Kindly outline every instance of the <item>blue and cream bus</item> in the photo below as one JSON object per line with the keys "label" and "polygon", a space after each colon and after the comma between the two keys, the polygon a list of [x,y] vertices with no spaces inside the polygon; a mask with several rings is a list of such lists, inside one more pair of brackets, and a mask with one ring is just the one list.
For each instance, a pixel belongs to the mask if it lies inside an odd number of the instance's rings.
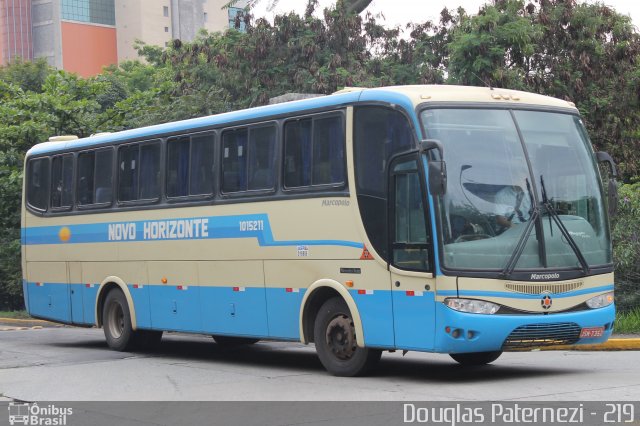
{"label": "blue and cream bus", "polygon": [[79,139],[59,138],[34,146],[26,155],[22,218],[22,240],[25,302],[30,315],[66,324],[103,327],[109,347],[121,351],[154,345],[165,331],[209,334],[221,345],[251,344],[263,339],[314,343],[321,362],[334,375],[361,375],[375,365],[384,349],[448,353],[461,364],[487,364],[504,352],[546,346],[604,342],[611,334],[614,320],[612,250],[598,161],[613,163],[605,153],[594,153],[576,107],[568,102],[533,94],[501,89],[449,86],[407,86],[370,89],[347,89],[332,95]]}

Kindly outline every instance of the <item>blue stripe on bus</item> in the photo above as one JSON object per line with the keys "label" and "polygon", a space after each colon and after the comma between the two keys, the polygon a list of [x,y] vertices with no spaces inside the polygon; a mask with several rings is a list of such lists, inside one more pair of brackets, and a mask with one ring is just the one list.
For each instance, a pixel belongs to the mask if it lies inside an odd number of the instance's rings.
{"label": "blue stripe on bus", "polygon": [[[162,219],[125,222],[108,222],[92,224],[34,227],[24,229],[26,245],[59,244],[87,243],[128,242],[179,240],[217,239],[234,238],[256,238],[260,246],[272,247],[276,246],[317,245],[363,248],[364,244],[360,242],[341,240],[275,240],[272,234],[268,214],[254,214],[250,215],[218,216]],[[192,230],[190,235],[181,237],[175,236],[146,238],[145,225],[171,222],[175,224],[181,221],[201,221],[207,220],[207,235],[203,235],[203,229],[199,222],[195,225],[197,232]],[[259,229],[247,230],[241,230],[242,224],[247,222],[260,223]],[[110,226],[118,227],[119,235],[115,236],[110,234]],[[66,227],[64,237],[60,232]]]}
{"label": "blue stripe on bus", "polygon": [[[518,326],[529,324],[543,324],[559,322],[574,322],[581,327],[607,326],[604,337],[600,339],[584,339],[579,343],[592,343],[604,340],[610,335],[615,309],[613,305],[605,308],[546,316],[538,314],[512,316],[508,315],[484,315],[460,313],[445,307],[442,303],[434,302],[432,293],[413,297],[401,292],[386,290],[376,290],[367,294],[359,294],[357,290],[350,290],[361,317],[366,345],[371,347],[409,349],[426,351],[459,352],[499,350],[506,336]],[[292,340],[299,340],[299,315],[304,289],[289,291],[284,288],[246,287],[218,287],[196,286],[180,289],[176,286],[153,285],[129,286],[129,290],[133,299],[138,327],[144,329],[153,329]],[[28,282],[29,312],[35,316],[65,323],[92,325],[95,321],[94,311],[98,285],[47,283],[40,284]],[[80,310],[71,306],[70,290],[82,295],[82,310],[84,314],[82,319],[70,317],[72,310]],[[446,326],[462,330],[458,338],[443,332]],[[392,305],[397,307],[394,318]],[[472,331],[473,337],[469,338],[467,331]],[[605,290],[611,286],[601,286]]]}
{"label": "blue stripe on bus", "polygon": [[[539,299],[542,295],[526,294],[511,292],[490,291],[472,290],[441,290],[437,292],[437,296],[454,297],[491,297],[517,299]],[[554,298],[564,298],[593,293],[600,293],[614,290],[614,284],[596,287],[556,294],[550,294]]]}

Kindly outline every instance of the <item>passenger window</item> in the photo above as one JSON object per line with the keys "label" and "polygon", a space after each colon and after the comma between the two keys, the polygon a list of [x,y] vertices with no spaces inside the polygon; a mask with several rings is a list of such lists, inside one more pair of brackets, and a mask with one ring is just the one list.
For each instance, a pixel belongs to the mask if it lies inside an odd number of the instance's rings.
{"label": "passenger window", "polygon": [[344,176],[345,169],[344,148],[344,135],[341,117],[334,117],[315,119],[314,124],[313,149],[313,171],[312,184],[317,185],[342,183],[345,181]]}
{"label": "passenger window", "polygon": [[167,197],[179,197],[189,195],[188,191],[189,187],[189,160],[190,140],[187,136],[169,140],[167,144]]}
{"label": "passenger window", "polygon": [[144,200],[153,200],[159,198],[160,194],[160,144],[156,143],[151,144],[145,144],[141,146],[140,155],[140,169],[139,184],[140,188],[139,199]]}
{"label": "passenger window", "polygon": [[96,151],[95,170],[95,188],[94,203],[99,204],[110,203],[112,202],[113,174],[113,149],[108,149]]}
{"label": "passenger window", "polygon": [[64,155],[53,157],[52,168],[51,204],[51,207],[57,209],[70,208],[73,203],[73,154]]}
{"label": "passenger window", "polygon": [[138,154],[139,149],[138,145],[122,146],[119,151],[119,164],[118,171],[119,175],[118,198],[121,201],[131,201],[137,199],[138,189],[138,177],[137,172],[139,167]]}
{"label": "passenger window", "polygon": [[274,126],[262,127],[251,129],[249,145],[249,177],[248,190],[274,189],[275,177],[274,170],[275,156],[275,149],[276,131]]}
{"label": "passenger window", "polygon": [[77,167],[77,189],[78,205],[84,205],[112,203],[112,167],[113,151],[110,149],[79,153]]}
{"label": "passenger window", "polygon": [[27,169],[28,182],[27,185],[27,200],[29,205],[37,209],[44,211],[47,209],[48,191],[49,185],[49,159],[47,158],[38,159],[29,161]]}
{"label": "passenger window", "polygon": [[275,126],[256,127],[232,130],[223,133],[223,159],[222,163],[223,173],[222,192],[227,193],[251,190],[258,190],[273,189],[275,184],[275,174],[274,174],[276,131]]}
{"label": "passenger window", "polygon": [[247,164],[246,159],[247,143],[248,133],[247,129],[239,129],[237,130],[227,131],[223,133],[223,162],[222,160],[223,173],[222,192],[227,193],[242,191],[246,190],[247,186],[246,171]]}
{"label": "passenger window", "polygon": [[308,118],[287,122],[285,126],[285,147],[284,170],[285,187],[291,188],[320,185],[340,184],[345,182],[344,130],[341,116],[322,116],[313,118]]}
{"label": "passenger window", "polygon": [[307,186],[311,186],[311,151],[312,143],[311,139],[312,119],[305,119],[287,122],[285,126],[285,146],[284,175],[285,187],[292,188]]}
{"label": "passenger window", "polygon": [[185,136],[169,140],[167,147],[167,197],[182,197],[192,195],[204,195],[212,193],[213,168],[213,152],[214,134],[207,134],[193,137]]}
{"label": "passenger window", "polygon": [[77,186],[78,205],[94,204],[94,181],[95,159],[95,152],[79,153],[77,168],[78,171]]}
{"label": "passenger window", "polygon": [[118,198],[121,201],[150,200],[158,199],[160,195],[160,143],[155,143],[137,144],[120,147],[119,154],[118,171],[119,175]]}
{"label": "passenger window", "polygon": [[190,178],[190,195],[205,195],[213,192],[214,160],[214,134],[206,134],[208,135],[194,136],[191,140],[191,155]]}

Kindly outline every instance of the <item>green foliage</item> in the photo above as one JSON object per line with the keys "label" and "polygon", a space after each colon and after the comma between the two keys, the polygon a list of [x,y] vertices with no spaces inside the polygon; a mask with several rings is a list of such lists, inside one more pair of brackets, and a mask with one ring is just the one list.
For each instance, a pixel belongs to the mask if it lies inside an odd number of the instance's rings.
{"label": "green foliage", "polygon": [[620,312],[616,315],[616,319],[614,325],[614,332],[620,334],[636,334],[640,333],[640,308],[636,308],[625,312]]}
{"label": "green foliage", "polygon": [[[191,43],[173,40],[167,48],[135,43],[141,59],[109,67],[97,77],[86,79],[49,67],[44,61],[13,63],[0,69],[0,309],[21,307],[20,246],[20,206],[22,162],[27,149],[53,135],[74,134],[83,137],[99,131],[115,131],[267,104],[269,98],[291,92],[328,94],[347,86],[370,87],[403,84],[471,84],[520,89],[574,101],[584,117],[596,149],[608,151],[617,160],[625,183],[640,175],[640,37],[628,18],[601,4],[578,3],[574,0],[496,0],[488,3],[473,17],[462,9],[442,11],[438,22],[410,23],[404,28],[386,28],[377,16],[349,13],[351,7],[368,1],[338,1],[336,6],[315,15],[316,1],[310,1],[304,15],[287,14],[276,17],[273,24],[261,19],[254,21],[248,13],[241,17],[248,31],[229,30],[222,33],[202,33]],[[638,184],[621,187],[620,214],[613,226],[618,297],[624,307],[639,303],[639,295]]]}
{"label": "green foliage", "polygon": [[619,197],[618,212],[612,224],[612,236],[614,244],[614,258],[616,269],[615,275],[616,287],[616,302],[620,310],[627,310],[633,307],[640,306],[640,182],[634,184],[622,185],[619,190]]}

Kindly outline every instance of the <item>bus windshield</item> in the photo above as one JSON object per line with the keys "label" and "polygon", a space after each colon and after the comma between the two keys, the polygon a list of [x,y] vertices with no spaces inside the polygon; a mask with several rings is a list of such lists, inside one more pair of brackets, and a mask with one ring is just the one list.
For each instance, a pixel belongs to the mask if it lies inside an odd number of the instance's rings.
{"label": "bus windshield", "polygon": [[420,116],[428,138],[440,140],[444,146],[444,159],[447,163],[448,176],[447,193],[437,199],[444,267],[449,269],[498,270],[582,269],[611,264],[611,247],[601,188],[586,132],[580,118],[571,114],[543,111],[442,108],[424,110]]}

